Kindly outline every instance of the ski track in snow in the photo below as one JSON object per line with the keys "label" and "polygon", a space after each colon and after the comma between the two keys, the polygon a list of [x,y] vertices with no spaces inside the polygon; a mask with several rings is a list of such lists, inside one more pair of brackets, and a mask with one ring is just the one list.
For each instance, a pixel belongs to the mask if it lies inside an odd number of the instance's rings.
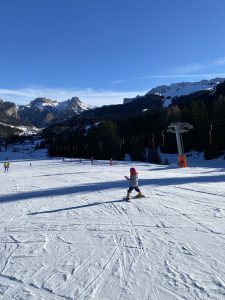
{"label": "ski track in snow", "polygon": [[[0,173],[1,192],[0,197],[0,300],[10,300],[109,299],[126,300],[147,299],[156,300],[211,299],[220,300],[225,299],[225,175],[223,168],[202,166],[183,169],[165,166],[159,166],[143,163],[116,162],[112,167],[106,162],[97,162],[93,165],[84,160],[81,164],[76,160],[71,161],[53,160],[32,161],[32,168],[22,161],[12,162],[9,174]],[[128,188],[124,175],[128,175],[130,166],[135,166],[139,170],[140,186],[147,198],[133,199],[129,202],[122,200]]]}

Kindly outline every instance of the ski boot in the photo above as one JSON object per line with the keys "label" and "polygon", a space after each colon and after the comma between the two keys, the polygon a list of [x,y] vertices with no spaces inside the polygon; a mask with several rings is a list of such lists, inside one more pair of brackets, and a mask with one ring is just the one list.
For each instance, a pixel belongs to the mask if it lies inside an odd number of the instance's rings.
{"label": "ski boot", "polygon": [[127,192],[127,195],[125,199],[128,201],[130,201],[130,194],[131,193]]}
{"label": "ski boot", "polygon": [[136,198],[140,198],[145,197],[141,192],[137,192],[139,193],[134,197]]}

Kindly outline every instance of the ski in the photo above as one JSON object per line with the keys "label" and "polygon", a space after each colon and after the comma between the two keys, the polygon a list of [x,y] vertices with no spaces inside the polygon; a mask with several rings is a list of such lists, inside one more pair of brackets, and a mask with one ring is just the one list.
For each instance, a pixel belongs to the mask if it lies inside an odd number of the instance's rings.
{"label": "ski", "polygon": [[132,199],[138,199],[145,198],[147,197],[143,195],[140,197],[134,196],[128,199],[129,198],[125,197],[122,199],[125,200],[129,202],[131,202]]}

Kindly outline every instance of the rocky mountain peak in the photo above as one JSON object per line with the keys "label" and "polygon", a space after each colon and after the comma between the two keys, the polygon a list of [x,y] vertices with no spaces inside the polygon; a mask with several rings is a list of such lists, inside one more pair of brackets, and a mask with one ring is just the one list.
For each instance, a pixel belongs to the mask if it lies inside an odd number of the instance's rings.
{"label": "rocky mountain peak", "polygon": [[72,98],[62,102],[58,102],[54,100],[43,97],[39,97],[31,101],[29,105],[22,105],[18,107],[18,112],[21,118],[22,119],[38,127],[45,127],[53,123],[63,121],[76,115],[81,113],[85,110],[91,109],[92,107],[83,103],[78,97],[72,97]]}
{"label": "rocky mountain peak", "polygon": [[70,101],[72,103],[81,103],[81,100],[77,97],[73,97],[70,99],[67,100]]}
{"label": "rocky mountain peak", "polygon": [[4,102],[4,101],[0,99],[0,112],[5,115],[16,119],[19,119],[19,117],[17,113],[17,108],[15,104],[11,102],[6,102],[8,101]]}
{"label": "rocky mountain peak", "polygon": [[56,100],[49,99],[44,97],[40,97],[35,99],[30,102],[29,106],[33,108],[43,108],[43,106],[54,106],[58,103],[57,102]]}
{"label": "rocky mountain peak", "polygon": [[82,102],[78,97],[72,97],[72,98],[62,102],[58,103],[58,107],[56,107],[60,110],[71,109],[75,112],[78,113],[80,113],[85,110],[93,108],[89,105],[87,105]]}

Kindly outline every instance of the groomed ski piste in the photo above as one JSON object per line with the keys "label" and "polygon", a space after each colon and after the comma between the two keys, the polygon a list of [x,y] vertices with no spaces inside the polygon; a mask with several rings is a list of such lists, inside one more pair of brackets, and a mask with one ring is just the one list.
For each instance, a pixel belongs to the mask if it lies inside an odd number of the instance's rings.
{"label": "groomed ski piste", "polygon": [[[116,161],[111,167],[108,161],[95,161],[93,166],[89,160],[65,159],[18,160],[10,161],[9,173],[3,173],[3,165],[0,175],[0,300],[30,300],[91,299],[136,300],[140,299],[161,300],[202,299],[225,300],[225,161],[221,159],[210,161],[188,159],[189,167],[181,169],[175,164],[163,166],[146,163]],[[147,198],[133,199],[129,202],[123,200],[129,184],[124,178],[124,174],[129,176],[129,167],[135,167],[139,174],[140,188]]]}

